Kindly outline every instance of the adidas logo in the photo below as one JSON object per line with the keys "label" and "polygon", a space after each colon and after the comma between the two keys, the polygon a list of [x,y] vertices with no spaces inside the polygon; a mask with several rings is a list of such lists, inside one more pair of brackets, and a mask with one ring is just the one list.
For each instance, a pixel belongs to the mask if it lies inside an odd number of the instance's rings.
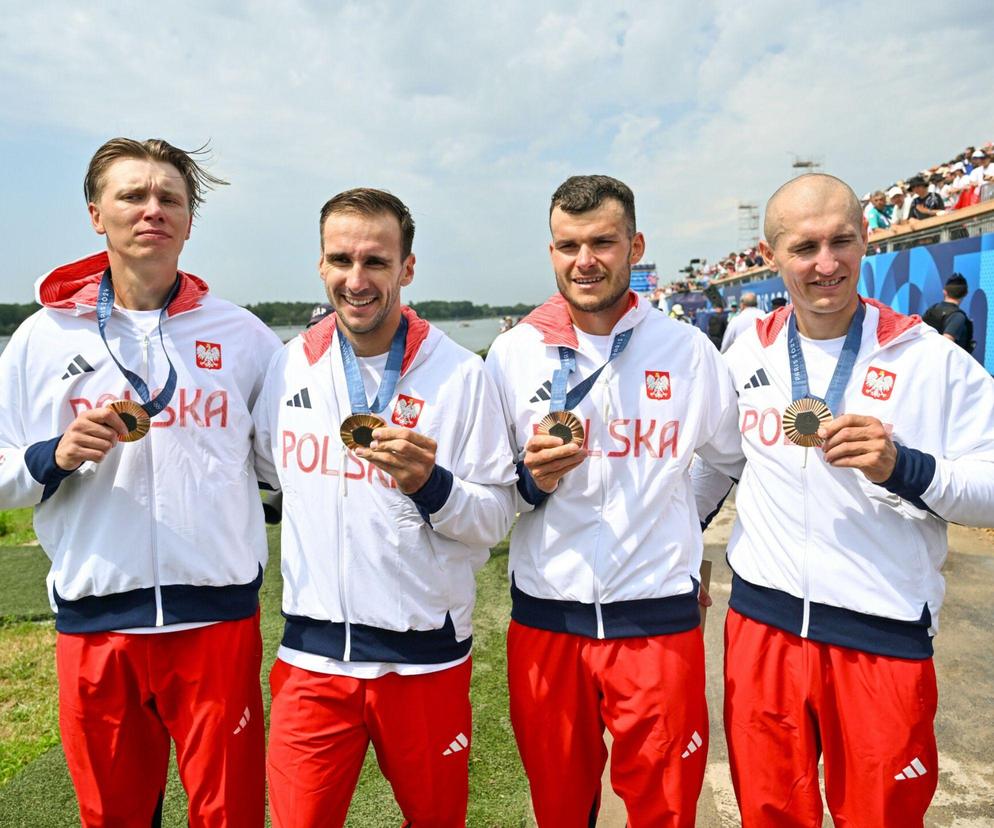
{"label": "adidas logo", "polygon": [[749,380],[744,386],[744,389],[760,387],[761,386],[768,386],[771,384],[764,368],[760,368]]}
{"label": "adidas logo", "polygon": [[250,719],[250,711],[248,707],[246,707],[240,719],[238,727],[233,731],[233,735],[239,734],[247,725]]}
{"label": "adidas logo", "polygon": [[681,758],[686,758],[697,751],[702,746],[703,741],[699,733],[695,730],[692,735],[690,742],[689,742],[686,750],[681,754]]}
{"label": "adidas logo", "polygon": [[915,757],[908,766],[907,766],[899,773],[894,776],[894,780],[899,780],[914,779],[927,773],[927,770],[918,757]]}
{"label": "adidas logo", "polygon": [[294,407],[311,409],[312,407],[308,389],[305,387],[286,402],[286,407]]}
{"label": "adidas logo", "polygon": [[468,738],[461,732],[460,732],[445,751],[443,751],[443,756],[447,756],[461,751],[467,749],[469,742]]}
{"label": "adidas logo", "polygon": [[534,395],[530,400],[531,403],[536,403],[542,401],[548,401],[551,397],[551,380],[547,380],[542,386],[538,388]]}
{"label": "adidas logo", "polygon": [[63,380],[87,372],[93,372],[95,369],[86,361],[82,355],[77,354],[69,364],[66,372],[62,377]]}

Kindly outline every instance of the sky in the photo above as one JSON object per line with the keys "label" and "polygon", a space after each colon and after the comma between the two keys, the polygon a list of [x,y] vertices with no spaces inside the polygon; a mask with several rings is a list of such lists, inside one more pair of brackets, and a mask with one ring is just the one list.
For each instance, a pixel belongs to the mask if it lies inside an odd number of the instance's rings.
{"label": "sky", "polygon": [[104,247],[90,227],[81,187],[86,166],[95,149],[111,136],[160,137],[187,149],[211,142],[210,170],[231,183],[209,194],[179,264],[207,280],[216,294],[236,302],[320,301],[318,213],[328,197],[353,186],[389,189],[409,205],[416,222],[416,274],[404,300],[452,299],[501,304],[541,301],[555,289],[548,254],[548,204],[552,192],[570,174],[605,173],[624,180],[635,192],[638,223],[664,282],[696,256],[712,260],[739,247],[738,204],[760,203],[792,175],[795,157],[814,158],[861,193],[883,187],[994,138],[993,17],[974,3],[718,0],[689,3],[531,2],[231,2],[178,0],[163,4],[0,1],[0,165],[0,239],[5,253],[0,302],[30,302],[37,276]]}

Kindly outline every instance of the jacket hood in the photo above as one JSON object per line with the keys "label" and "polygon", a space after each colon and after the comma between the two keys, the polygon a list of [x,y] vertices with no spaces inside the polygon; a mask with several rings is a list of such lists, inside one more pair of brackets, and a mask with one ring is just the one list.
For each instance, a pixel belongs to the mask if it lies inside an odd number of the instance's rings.
{"label": "jacket hood", "polygon": [[[561,294],[557,293],[548,299],[521,320],[520,324],[527,324],[537,329],[542,335],[544,343],[551,346],[563,346],[574,349],[578,348],[578,342],[567,302]],[[648,311],[648,304],[640,299],[637,294],[630,290],[627,295],[628,303],[625,313],[615,325],[615,332],[619,332],[632,328],[642,320]]]}
{"label": "jacket hood", "polygon": [[[885,346],[902,334],[918,325],[923,320],[917,315],[908,316],[895,312],[892,308],[873,299],[859,297],[864,304],[877,309],[879,313],[876,330],[878,346]],[[771,346],[785,326],[790,315],[793,311],[793,304],[780,308],[756,322],[757,335],[763,347]]]}
{"label": "jacket hood", "polygon": [[[309,365],[314,365],[328,349],[337,330],[337,313],[330,313],[321,322],[306,330],[301,335],[304,351]],[[408,320],[408,331],[401,371],[405,374],[414,362],[431,331],[431,326],[427,321],[422,319],[409,306],[402,306],[402,315]]]}
{"label": "jacket hood", "polygon": [[[75,311],[80,314],[91,311],[96,305],[100,282],[104,272],[110,267],[108,254],[104,251],[59,267],[38,279],[35,285],[36,300],[43,306],[54,309]],[[180,286],[168,309],[168,317],[199,307],[201,299],[207,294],[209,289],[206,283],[198,277],[179,270]]]}

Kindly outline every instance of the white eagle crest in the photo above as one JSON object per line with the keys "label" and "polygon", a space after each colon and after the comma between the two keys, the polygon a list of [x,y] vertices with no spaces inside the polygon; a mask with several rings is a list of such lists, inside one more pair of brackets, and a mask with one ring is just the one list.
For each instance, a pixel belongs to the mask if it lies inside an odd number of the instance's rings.
{"label": "white eagle crest", "polygon": [[220,363],[220,349],[217,345],[200,343],[197,346],[196,352],[198,361],[203,367],[214,368]]}
{"label": "white eagle crest", "polygon": [[407,426],[417,421],[422,409],[422,403],[411,400],[400,399],[396,406],[394,415],[395,421],[402,425]]}
{"label": "white eagle crest", "polygon": [[867,374],[865,382],[865,389],[869,395],[878,398],[886,397],[889,393],[893,386],[893,377],[885,372],[870,369]]}
{"label": "white eagle crest", "polygon": [[648,389],[651,395],[662,397],[668,392],[670,387],[669,378],[664,374],[649,374],[646,379]]}

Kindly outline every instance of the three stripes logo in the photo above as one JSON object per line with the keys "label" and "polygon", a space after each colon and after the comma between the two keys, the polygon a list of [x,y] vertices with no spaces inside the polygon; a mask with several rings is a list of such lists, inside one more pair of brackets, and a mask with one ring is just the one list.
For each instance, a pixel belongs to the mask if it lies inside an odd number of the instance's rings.
{"label": "three stripes logo", "polygon": [[286,402],[286,407],[294,407],[310,409],[312,408],[311,400],[310,400],[308,388],[305,387]]}
{"label": "three stripes logo", "polygon": [[77,354],[69,364],[66,372],[62,377],[63,381],[73,376],[88,372],[93,372],[95,369],[86,361],[82,355]]}
{"label": "three stripes logo", "polygon": [[542,401],[548,401],[551,397],[551,380],[547,380],[543,385],[538,388],[533,396],[530,400],[531,403],[536,403]]}
{"label": "three stripes logo", "polygon": [[760,367],[744,385],[744,389],[756,388],[762,386],[769,386],[771,383],[764,369]]}
{"label": "three stripes logo", "polygon": [[238,727],[233,731],[233,735],[238,735],[241,731],[245,729],[251,717],[250,711],[248,707],[246,707],[240,719]]}
{"label": "three stripes logo", "polygon": [[899,773],[894,776],[894,779],[899,781],[902,780],[913,779],[926,774],[927,770],[918,757],[915,757],[908,766],[907,766]]}
{"label": "three stripes logo", "polygon": [[702,747],[703,741],[699,733],[695,730],[692,735],[690,742],[689,742],[686,750],[681,754],[681,758],[685,759]]}
{"label": "three stripes logo", "polygon": [[462,751],[468,748],[469,743],[468,739],[461,731],[450,744],[448,748],[443,752],[443,756],[451,755]]}

